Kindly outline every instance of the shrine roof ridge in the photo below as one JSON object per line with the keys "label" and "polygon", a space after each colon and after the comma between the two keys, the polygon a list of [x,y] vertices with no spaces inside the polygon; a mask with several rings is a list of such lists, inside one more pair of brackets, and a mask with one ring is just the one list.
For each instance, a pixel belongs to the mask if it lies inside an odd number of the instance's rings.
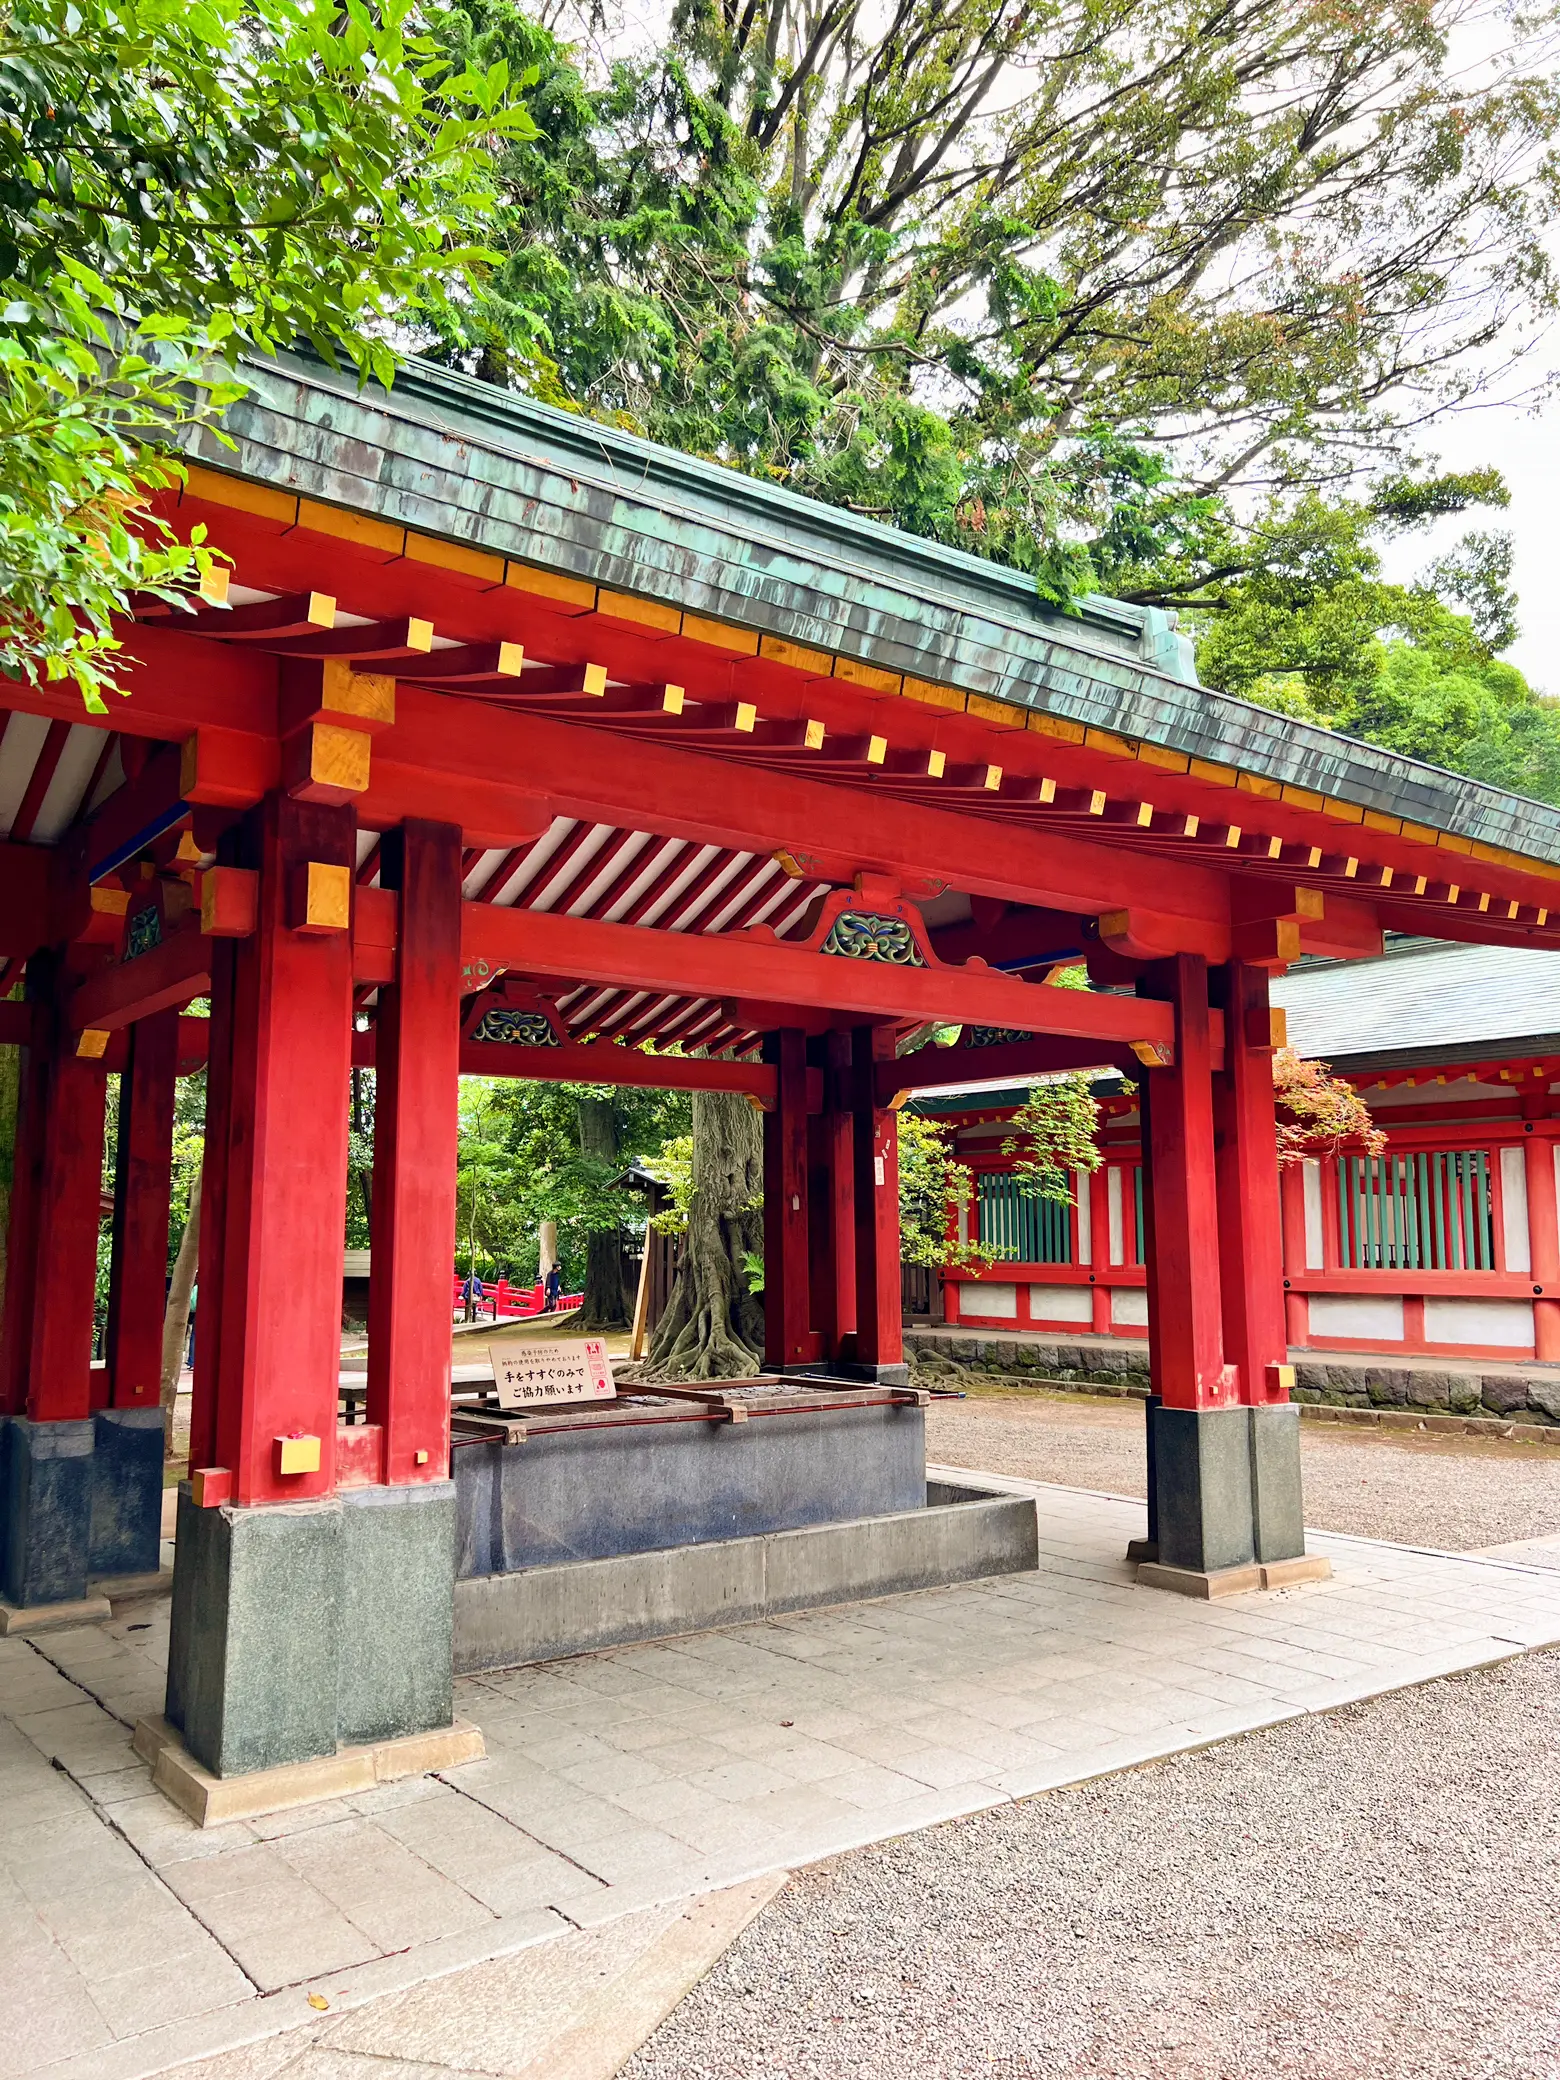
{"label": "shrine roof ridge", "polygon": [[193,439],[192,460],[339,507],[621,592],[676,602],[691,613],[1021,710],[1033,727],[1096,732],[1126,753],[1145,745],[1261,791],[1330,797],[1358,813],[1390,817],[1533,859],[1560,863],[1560,810],[1197,685],[1182,674],[1184,649],[1162,611],[1092,596],[1071,616],[1039,599],[1027,575],[430,363],[404,363],[390,392],[292,354],[243,364],[249,392],[226,414],[227,446],[208,432]]}

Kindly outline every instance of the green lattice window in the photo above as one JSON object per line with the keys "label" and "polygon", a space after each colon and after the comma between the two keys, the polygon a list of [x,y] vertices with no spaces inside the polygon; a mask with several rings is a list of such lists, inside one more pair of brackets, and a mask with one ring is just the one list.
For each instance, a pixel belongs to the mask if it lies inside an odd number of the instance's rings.
{"label": "green lattice window", "polygon": [[1341,1265],[1353,1269],[1491,1270],[1495,1267],[1493,1195],[1488,1151],[1476,1150],[1342,1158],[1337,1165]]}
{"label": "green lattice window", "polygon": [[977,1177],[979,1240],[997,1259],[1019,1263],[1066,1264],[1073,1262],[1071,1207],[1024,1191],[1019,1180],[1006,1174],[986,1173]]}

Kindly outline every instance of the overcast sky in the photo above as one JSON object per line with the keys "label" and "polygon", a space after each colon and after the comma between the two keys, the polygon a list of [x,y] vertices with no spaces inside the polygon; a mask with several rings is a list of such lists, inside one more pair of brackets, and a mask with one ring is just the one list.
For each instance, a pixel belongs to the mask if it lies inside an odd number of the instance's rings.
{"label": "overcast sky", "polygon": [[1413,536],[1389,550],[1387,576],[1406,580],[1472,528],[1510,530],[1515,546],[1514,585],[1519,597],[1520,640],[1506,655],[1538,689],[1560,697],[1560,402],[1538,414],[1493,406],[1449,421],[1429,432],[1425,445],[1437,451],[1447,469],[1494,465],[1505,475],[1513,497],[1506,513],[1490,508],[1445,524],[1435,533]]}

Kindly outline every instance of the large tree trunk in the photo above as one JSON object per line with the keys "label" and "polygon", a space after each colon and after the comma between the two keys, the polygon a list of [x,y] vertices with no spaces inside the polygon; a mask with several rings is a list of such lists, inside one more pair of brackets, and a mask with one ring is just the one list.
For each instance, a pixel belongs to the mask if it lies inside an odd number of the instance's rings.
{"label": "large tree trunk", "polygon": [[[629,1302],[623,1273],[623,1229],[615,1227],[590,1232],[587,1237],[586,1270],[580,1316],[582,1326],[591,1330],[611,1330],[629,1327]],[[579,1098],[577,1103],[581,1153],[615,1165],[621,1156],[618,1123],[613,1093]]]}
{"label": "large tree trunk", "polygon": [[762,1252],[763,1143],[761,1117],[742,1095],[696,1093],[693,1098],[693,1185],[681,1266],[668,1304],[652,1340],[645,1376],[673,1381],[751,1377],[761,1369],[764,1311],[749,1287],[742,1259]]}
{"label": "large tree trunk", "polygon": [[175,1401],[189,1323],[191,1299],[197,1273],[201,1216],[202,1169],[197,1166],[191,1183],[187,1221],[173,1267],[165,1311],[162,1347],[160,1403],[163,1415],[165,1459],[172,1454]]}

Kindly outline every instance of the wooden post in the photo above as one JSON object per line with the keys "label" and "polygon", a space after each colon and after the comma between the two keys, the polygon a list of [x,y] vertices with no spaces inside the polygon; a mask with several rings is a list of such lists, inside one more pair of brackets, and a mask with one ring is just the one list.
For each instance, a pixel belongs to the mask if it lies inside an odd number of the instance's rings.
{"label": "wooden post", "polygon": [[786,1027],[772,1036],[771,1049],[778,1076],[777,1104],[764,1118],[765,1363],[771,1370],[812,1362],[817,1354],[810,1323],[806,1088],[807,1074],[805,1033]]}
{"label": "wooden post", "polygon": [[64,1051],[73,1041],[57,1034],[58,998],[68,981],[64,958],[39,955],[29,964],[28,991],[33,1010],[33,1035],[23,1072],[12,1204],[11,1241],[0,1373],[8,1409],[39,1422],[85,1419],[91,1414],[91,1370],[107,1078],[98,1060]]}
{"label": "wooden post", "polygon": [[1109,1199],[1107,1165],[1103,1162],[1083,1179],[1081,1188],[1089,1193],[1090,1260],[1088,1267],[1093,1279],[1091,1286],[1091,1333],[1102,1335],[1112,1333],[1112,1294],[1106,1280],[1109,1269]]}
{"label": "wooden post", "polygon": [[43,1125],[48,1103],[49,1063],[47,1007],[39,998],[39,986],[47,968],[46,956],[32,961],[27,994],[33,1036],[24,1049],[21,1062],[9,1217],[4,1314],[0,1321],[0,1413],[21,1415],[27,1412],[29,1369],[38,1266],[37,1227],[43,1151]]}
{"label": "wooden post", "polygon": [[448,1478],[451,1343],[446,1283],[455,1248],[459,1055],[461,832],[453,825],[409,821],[383,838],[381,882],[400,893],[397,982],[380,995],[366,1419],[384,1428],[383,1480],[392,1484]]}
{"label": "wooden post", "polygon": [[1174,1004],[1176,1026],[1174,1067],[1149,1071],[1152,1092],[1145,1145],[1150,1158],[1146,1197],[1152,1196],[1150,1271],[1151,1349],[1155,1390],[1168,1408],[1218,1408],[1236,1401],[1236,1381],[1227,1374],[1224,1360],[1220,1287],[1218,1206],[1214,1164],[1212,1079],[1206,963],[1200,956],[1179,955],[1156,966],[1150,987]]}
{"label": "wooden post", "polygon": [[[197,1303],[195,1310],[189,1465],[192,1471],[217,1464],[216,1398],[223,1304],[234,1049],[233,1031],[236,1001],[237,941],[221,938],[213,946],[204,1139],[201,1178],[201,1223],[198,1240]],[[239,854],[234,837],[223,839],[222,864],[235,864]]]}
{"label": "wooden post", "polygon": [[106,1344],[108,1401],[113,1407],[158,1407],[166,1293],[173,1136],[179,1041],[179,1010],[173,1007],[136,1022],[130,1032],[128,1065],[121,1075],[110,1286]]}
{"label": "wooden post", "polygon": [[1225,1068],[1214,1080],[1220,1288],[1224,1353],[1238,1372],[1238,1398],[1249,1404],[1288,1401],[1291,1381],[1288,1369],[1268,979],[1265,970],[1235,961],[1224,968]]}
{"label": "wooden post", "polygon": [[808,1122],[809,1175],[808,1236],[812,1325],[817,1329],[819,1356],[830,1361],[852,1356],[856,1319],[851,1042],[849,1030],[830,1030],[824,1037],[824,1110]]}
{"label": "wooden post", "polygon": [[[210,1399],[200,1411],[201,1462],[227,1471],[234,1503],[297,1501],[331,1492],[333,1485],[340,1349],[352,995],[351,947],[346,906],[355,847],[355,817],[351,809],[272,795],[247,820],[240,863],[259,868],[258,927],[252,938],[233,941],[231,959],[214,961],[212,1058],[221,1149],[208,1177],[218,1204],[203,1206],[201,1298],[197,1334],[211,1368]],[[219,1258],[216,1322],[207,1321],[213,1256]],[[283,1473],[283,1464],[312,1460],[317,1440],[318,1463]]]}
{"label": "wooden post", "polygon": [[881,1053],[893,1047],[893,1029],[861,1026],[852,1031],[853,1103],[853,1168],[856,1296],[855,1359],[862,1366],[896,1365],[903,1361],[896,1114],[875,1104],[874,1064]]}
{"label": "wooden post", "polygon": [[[1286,1280],[1303,1275],[1308,1268],[1307,1253],[1304,1173],[1301,1164],[1291,1163],[1282,1167],[1280,1174],[1283,1264]],[[1309,1341],[1309,1302],[1306,1293],[1285,1290],[1286,1339],[1290,1347],[1304,1347]]]}
{"label": "wooden post", "polygon": [[1530,1245],[1530,1274],[1534,1289],[1535,1356],[1541,1360],[1560,1360],[1560,1219],[1557,1215],[1555,1140],[1539,1132],[1533,1122],[1526,1122],[1523,1143]]}

